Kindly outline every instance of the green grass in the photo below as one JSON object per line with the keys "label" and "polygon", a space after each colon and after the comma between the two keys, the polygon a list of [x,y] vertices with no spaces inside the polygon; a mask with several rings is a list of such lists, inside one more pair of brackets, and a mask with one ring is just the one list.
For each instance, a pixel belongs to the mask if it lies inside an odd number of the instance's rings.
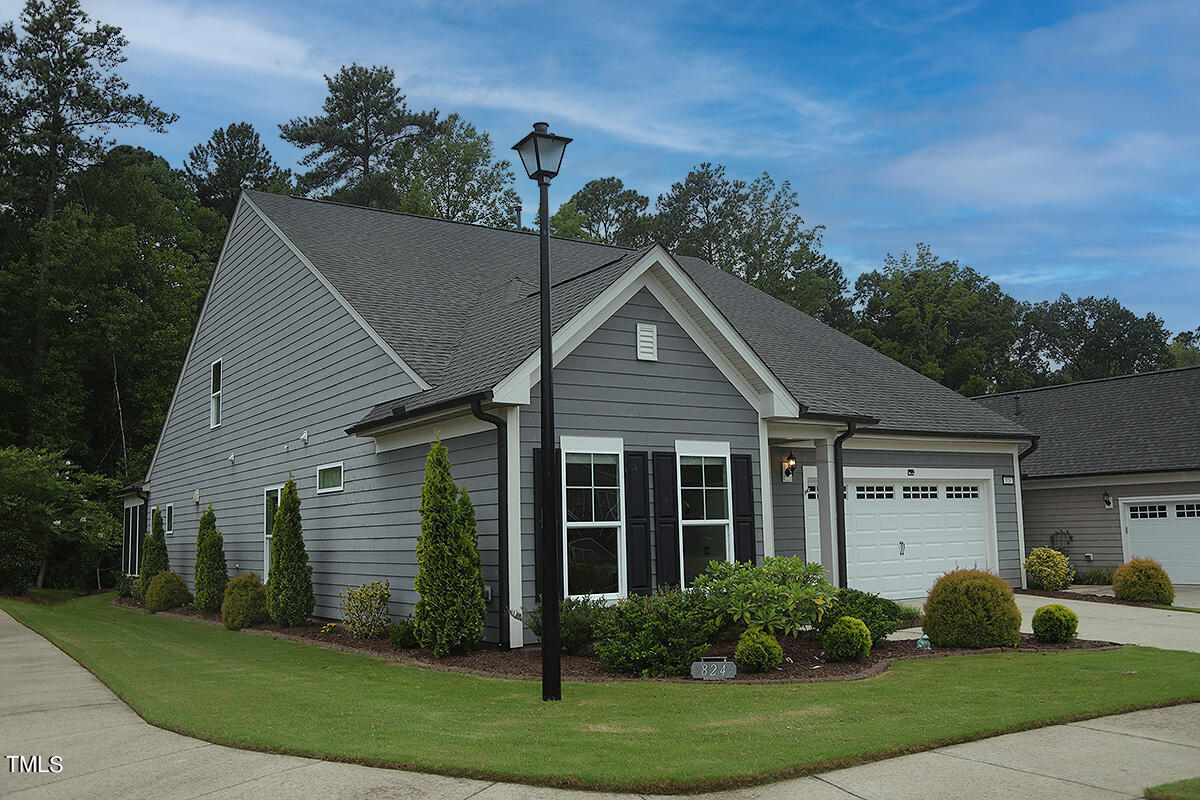
{"label": "green grass", "polygon": [[77,590],[71,589],[63,589],[30,587],[26,593],[31,596],[52,604],[63,602],[79,597],[84,593]]}
{"label": "green grass", "polygon": [[538,684],[407,667],[392,662],[110,605],[111,595],[97,595],[49,607],[0,600],[0,606],[84,664],[151,723],[192,736],[242,747],[457,775],[554,785],[641,791],[690,791],[757,782],[1053,723],[1145,707],[1200,700],[1200,654],[1135,647],[1093,653],[995,654],[900,662],[884,675],[863,681],[761,686],[650,681],[566,684],[562,703],[542,703]]}
{"label": "green grass", "polygon": [[1200,800],[1200,777],[1170,783],[1162,784],[1145,790],[1145,797],[1149,800]]}

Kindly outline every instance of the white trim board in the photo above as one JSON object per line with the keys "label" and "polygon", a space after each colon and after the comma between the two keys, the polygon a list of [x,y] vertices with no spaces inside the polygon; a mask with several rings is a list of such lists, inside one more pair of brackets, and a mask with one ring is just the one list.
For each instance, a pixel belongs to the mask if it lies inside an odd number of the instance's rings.
{"label": "white trim board", "polygon": [[524,643],[524,625],[506,612],[521,609],[524,602],[523,591],[523,573],[520,447],[520,407],[510,406],[500,410],[506,422],[507,508],[508,523],[507,528],[508,587],[507,608],[502,611],[508,619],[510,648],[522,647]]}
{"label": "white trim board", "polygon": [[396,430],[375,436],[376,454],[421,445],[428,446],[432,441],[436,433],[443,441],[472,434],[494,430],[495,426],[488,422],[476,418],[468,413],[467,415],[442,419],[401,430]]}
{"label": "white trim board", "polygon": [[1200,470],[1196,471],[1178,471],[1154,473],[1134,473],[1054,478],[1038,478],[1024,475],[1023,484],[1031,491],[1045,489],[1098,487],[1099,488],[1164,483],[1200,482]]}

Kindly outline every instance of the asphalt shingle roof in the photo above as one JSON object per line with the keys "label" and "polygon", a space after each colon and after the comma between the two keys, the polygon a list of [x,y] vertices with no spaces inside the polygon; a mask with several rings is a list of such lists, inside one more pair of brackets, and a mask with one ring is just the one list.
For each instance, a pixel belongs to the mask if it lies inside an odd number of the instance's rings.
{"label": "asphalt shingle roof", "polygon": [[1040,436],[1039,448],[1022,463],[1022,473],[1030,477],[1070,476],[1200,469],[1200,367],[1189,367],[978,397],[977,403],[1003,414]]}
{"label": "asphalt shingle roof", "polygon": [[[536,350],[538,342],[538,237],[533,234],[258,192],[246,193],[377,332],[432,388],[372,409],[363,422],[378,421],[488,390]],[[1022,438],[1029,432],[1007,418],[973,402],[698,258],[680,257],[680,264],[799,402],[815,414],[878,418],[877,429],[924,433],[965,434]],[[562,326],[636,262],[646,252],[557,238],[552,239],[554,330]]]}

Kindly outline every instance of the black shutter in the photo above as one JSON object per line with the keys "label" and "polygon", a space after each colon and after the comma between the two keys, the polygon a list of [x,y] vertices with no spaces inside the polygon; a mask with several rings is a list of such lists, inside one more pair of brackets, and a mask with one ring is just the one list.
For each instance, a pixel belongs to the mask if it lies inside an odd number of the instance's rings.
{"label": "black shutter", "polygon": [[739,562],[755,563],[755,537],[751,455],[746,454],[736,454],[731,456],[732,466],[732,478],[731,483],[732,493],[734,547],[734,559]]}
{"label": "black shutter", "polygon": [[[535,578],[535,596],[539,598],[542,594],[543,590],[542,561],[541,557],[543,542],[543,528],[541,494],[542,475],[541,471],[542,465],[541,449],[536,447],[533,451],[533,498]],[[559,523],[555,529],[561,533],[561,501],[557,501],[556,506],[556,516]],[[561,451],[556,449],[556,461],[561,475]],[[565,570],[565,565],[560,562],[560,566]]]}
{"label": "black shutter", "polygon": [[654,507],[657,587],[678,586],[680,582],[679,547],[679,523],[677,505],[677,473],[675,452],[654,452],[652,458],[654,477]]}
{"label": "black shutter", "polygon": [[648,452],[626,452],[624,456],[626,555],[628,590],[631,594],[649,595],[652,591],[651,576],[650,512],[649,493]]}

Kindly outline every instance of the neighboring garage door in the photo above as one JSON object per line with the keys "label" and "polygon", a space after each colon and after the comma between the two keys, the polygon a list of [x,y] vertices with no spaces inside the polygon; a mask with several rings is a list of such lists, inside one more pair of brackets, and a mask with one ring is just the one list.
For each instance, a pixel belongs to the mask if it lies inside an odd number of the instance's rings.
{"label": "neighboring garage door", "polygon": [[[849,586],[893,598],[922,597],[940,575],[957,568],[990,568],[992,509],[988,496],[988,483],[974,479],[921,480],[861,479],[847,478],[846,516],[847,528],[847,577]],[[819,520],[815,487],[806,487],[806,551],[809,561],[820,561]]]}
{"label": "neighboring garage door", "polygon": [[1179,584],[1200,584],[1200,495],[1195,496],[1154,498],[1126,498],[1121,501],[1124,534],[1123,543],[1126,560],[1136,557],[1146,557],[1156,559],[1162,563],[1172,581]]}

